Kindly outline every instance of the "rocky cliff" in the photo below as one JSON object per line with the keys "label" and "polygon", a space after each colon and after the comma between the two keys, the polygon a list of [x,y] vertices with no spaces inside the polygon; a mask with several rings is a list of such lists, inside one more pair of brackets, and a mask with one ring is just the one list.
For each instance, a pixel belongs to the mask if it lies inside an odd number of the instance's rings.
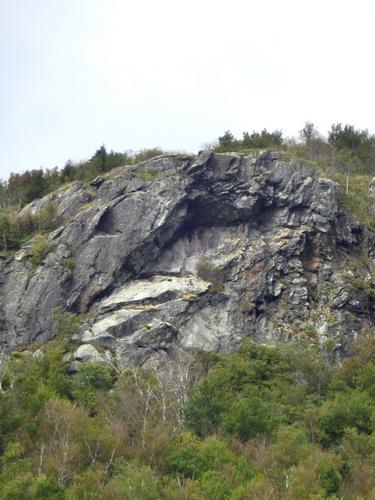
{"label": "rocky cliff", "polygon": [[202,153],[196,157],[177,155],[159,157],[135,166],[120,168],[86,186],[76,183],[25,208],[23,212],[35,213],[52,201],[64,223],[48,236],[52,248],[36,269],[29,257],[30,245],[25,246],[14,257],[0,260],[0,331],[2,345],[7,349],[48,341],[55,335],[52,317],[56,307],[83,315],[79,339],[82,344],[101,344],[123,364],[146,365],[162,363],[178,348],[199,348],[207,350],[230,351],[237,347],[243,337],[249,336],[262,343],[273,343],[303,335],[323,345],[329,338],[333,353],[341,353],[351,338],[372,325],[374,314],[372,278],[373,236],[338,207],[335,182],[316,175],[313,170],[295,161],[284,160],[280,154],[265,152],[254,156]]}

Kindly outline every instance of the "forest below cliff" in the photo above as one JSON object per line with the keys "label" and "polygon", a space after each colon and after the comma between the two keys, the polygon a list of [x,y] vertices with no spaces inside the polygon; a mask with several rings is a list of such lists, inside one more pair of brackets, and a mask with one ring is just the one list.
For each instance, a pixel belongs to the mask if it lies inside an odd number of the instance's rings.
{"label": "forest below cliff", "polygon": [[0,426],[0,499],[127,499],[131,500],[186,499],[278,499],[373,498],[375,491],[375,338],[372,330],[360,338],[340,366],[333,364],[329,345],[322,351],[313,346],[307,334],[292,346],[266,347],[245,341],[239,351],[229,356],[203,353],[195,358],[180,357],[162,375],[155,371],[124,370],[93,363],[81,363],[75,374],[69,374],[65,353],[69,348],[67,339],[77,326],[74,316],[65,313],[59,319],[59,336],[33,355],[31,351],[15,352],[1,362]]}

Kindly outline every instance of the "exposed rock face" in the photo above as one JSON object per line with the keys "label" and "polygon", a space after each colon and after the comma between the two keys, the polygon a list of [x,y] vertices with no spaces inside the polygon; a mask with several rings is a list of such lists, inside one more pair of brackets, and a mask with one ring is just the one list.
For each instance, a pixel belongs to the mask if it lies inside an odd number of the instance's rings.
{"label": "exposed rock face", "polygon": [[[266,152],[257,156],[202,153],[196,157],[177,155],[156,158],[133,167],[125,167],[106,179],[98,179],[87,188],[74,185],[53,199],[67,223],[49,235],[53,248],[38,268],[34,271],[24,249],[14,259],[0,262],[1,310],[1,342],[8,348],[47,340],[53,337],[52,312],[56,305],[71,311],[89,313],[81,328],[82,343],[102,343],[112,349],[122,363],[145,365],[163,363],[177,347],[230,351],[237,347],[243,337],[248,336],[265,343],[274,343],[301,334],[316,335],[322,340],[332,336],[338,349],[343,349],[349,338],[372,324],[374,312],[370,276],[364,275],[363,255],[373,257],[369,237],[357,223],[338,210],[335,184],[330,180],[318,178],[311,169],[292,161],[285,161],[277,154]],[[363,284],[358,283],[356,267],[362,270]],[[34,204],[25,210],[39,210]],[[37,202],[42,208],[46,200]]]}

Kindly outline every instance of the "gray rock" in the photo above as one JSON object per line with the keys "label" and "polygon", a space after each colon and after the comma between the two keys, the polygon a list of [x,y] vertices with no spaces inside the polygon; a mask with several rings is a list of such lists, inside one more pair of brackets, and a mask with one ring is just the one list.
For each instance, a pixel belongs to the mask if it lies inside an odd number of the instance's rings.
{"label": "gray rock", "polygon": [[42,349],[40,348],[36,350],[35,350],[32,355],[32,357],[37,359],[39,359],[37,360],[42,359],[44,354]]}
{"label": "gray rock", "polygon": [[[49,236],[52,245],[51,252],[36,270],[29,261],[27,244],[13,259],[0,261],[0,342],[6,350],[22,345],[47,341],[55,335],[52,317],[56,305],[68,311],[88,313],[79,335],[82,345],[74,355],[75,359],[104,359],[90,342],[111,346],[120,364],[154,366],[162,364],[179,348],[232,351],[245,336],[267,344],[294,338],[315,313],[318,334],[339,336],[341,345],[372,323],[373,311],[372,299],[353,277],[343,275],[342,268],[354,261],[360,265],[361,251],[371,256],[375,236],[362,228],[355,219],[338,209],[335,182],[317,177],[311,169],[294,161],[285,161],[279,153],[265,151],[253,156],[204,152],[195,157],[183,155],[166,155],[130,167],[118,168],[111,176],[95,179],[89,187],[75,183],[26,207],[22,212],[35,214],[52,201],[66,222]],[[211,269],[209,273],[202,272],[202,262]]]}
{"label": "gray rock", "polygon": [[89,344],[84,344],[79,346],[77,350],[73,353],[73,360],[80,362],[89,362],[102,364],[106,365],[110,364],[111,358],[110,354],[106,351],[107,352],[101,354],[97,350],[93,345]]}

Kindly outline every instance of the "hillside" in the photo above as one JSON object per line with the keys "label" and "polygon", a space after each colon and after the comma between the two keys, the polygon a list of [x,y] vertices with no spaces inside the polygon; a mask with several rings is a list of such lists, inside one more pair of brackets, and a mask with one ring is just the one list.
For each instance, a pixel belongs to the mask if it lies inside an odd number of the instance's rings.
{"label": "hillside", "polygon": [[[6,248],[0,259],[0,336],[3,352],[0,356],[0,499],[5,499],[206,500],[375,498],[375,438],[374,233],[371,221],[372,186],[369,177],[343,194],[335,172],[329,178],[316,163],[291,158],[289,154],[269,150],[240,153],[202,152],[198,155],[164,154],[134,165],[120,166],[85,182],[75,180],[26,205],[18,212],[15,227],[22,227],[25,235],[16,249]],[[8,226],[4,238],[13,236]]]}

